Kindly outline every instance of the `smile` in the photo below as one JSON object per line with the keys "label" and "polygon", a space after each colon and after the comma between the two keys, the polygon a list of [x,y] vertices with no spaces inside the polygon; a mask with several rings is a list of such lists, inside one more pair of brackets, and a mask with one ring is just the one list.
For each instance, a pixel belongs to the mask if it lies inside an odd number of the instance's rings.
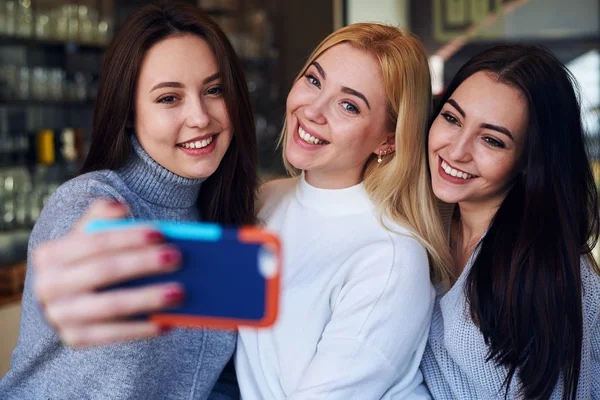
{"label": "smile", "polygon": [[307,143],[315,145],[322,145],[329,144],[329,142],[320,139],[313,136],[307,132],[299,125],[298,128],[298,134],[301,139]]}
{"label": "smile", "polygon": [[207,138],[202,140],[190,141],[182,143],[177,144],[176,146],[188,149],[199,149],[204,148],[211,144],[213,140],[213,136],[211,136]]}
{"label": "smile", "polygon": [[445,173],[453,177],[461,178],[465,180],[476,178],[477,176],[468,173],[454,168],[449,165],[446,161],[440,158],[441,162],[441,167]]}

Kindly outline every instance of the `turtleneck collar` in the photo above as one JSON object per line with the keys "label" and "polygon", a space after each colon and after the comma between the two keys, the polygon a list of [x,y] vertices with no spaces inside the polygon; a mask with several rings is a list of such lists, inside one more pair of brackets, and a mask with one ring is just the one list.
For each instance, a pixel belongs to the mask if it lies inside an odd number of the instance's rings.
{"label": "turtleneck collar", "polygon": [[161,206],[172,208],[183,208],[190,207],[196,203],[200,188],[202,183],[206,178],[193,179],[182,177],[172,172],[160,165],[150,157],[140,144],[135,135],[131,135],[131,142],[133,147],[133,151],[129,160],[124,166],[116,171],[127,186],[142,198],[150,203]]}
{"label": "turtleneck collar", "polygon": [[299,179],[296,191],[296,196],[299,202],[305,207],[330,216],[339,216],[355,214],[363,212],[373,209],[373,205],[366,191],[362,182],[354,186],[342,189],[322,189],[311,186],[306,180],[303,172]]}

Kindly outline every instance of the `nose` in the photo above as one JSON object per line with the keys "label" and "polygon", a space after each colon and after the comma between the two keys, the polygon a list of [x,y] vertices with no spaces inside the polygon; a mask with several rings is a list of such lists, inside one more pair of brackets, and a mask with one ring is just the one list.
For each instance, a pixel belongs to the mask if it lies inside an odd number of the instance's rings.
{"label": "nose", "polygon": [[471,161],[472,157],[472,150],[471,146],[472,142],[472,137],[467,132],[463,132],[460,134],[455,136],[454,140],[450,143],[450,150],[448,154],[450,160],[455,161],[466,162]]}
{"label": "nose", "polygon": [[211,117],[208,109],[204,103],[201,99],[196,99],[195,101],[193,100],[188,101],[187,107],[185,109],[185,122],[188,127],[193,128],[206,128],[210,123]]}
{"label": "nose", "polygon": [[328,101],[327,96],[320,94],[317,96],[313,97],[309,103],[304,107],[304,116],[309,120],[317,124],[326,124],[327,120],[325,113]]}

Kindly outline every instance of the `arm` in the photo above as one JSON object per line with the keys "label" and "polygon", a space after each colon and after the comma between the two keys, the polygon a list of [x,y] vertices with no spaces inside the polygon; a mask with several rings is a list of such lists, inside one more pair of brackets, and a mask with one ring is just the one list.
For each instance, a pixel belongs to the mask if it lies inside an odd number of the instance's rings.
{"label": "arm", "polygon": [[[591,376],[591,394],[593,399],[600,398],[600,306],[597,306],[597,313],[595,317],[595,321],[591,326],[591,370],[590,368]],[[596,301],[596,305],[600,305],[600,279],[598,276],[594,276],[595,280],[599,283],[596,287],[595,293]],[[593,275],[594,271],[589,273]]]}
{"label": "arm", "polygon": [[332,306],[332,316],[324,331],[313,359],[295,391],[289,396],[289,400],[312,399],[380,399],[392,387],[398,398],[403,398],[419,378],[418,369],[427,338],[433,306],[434,293],[429,278],[429,267],[426,252],[414,239],[398,236],[393,238],[393,243],[378,243],[367,246],[356,252],[350,260],[351,271]]}
{"label": "arm", "polygon": [[[165,307],[170,302],[162,293],[175,289],[173,284],[155,285],[137,289],[104,291],[97,290],[140,276],[159,273],[175,266],[178,262],[172,259],[167,261],[161,255],[172,250],[162,244],[162,238],[150,227],[136,228],[115,232],[105,232],[89,235],[81,230],[83,222],[97,218],[125,218],[128,214],[127,207],[113,201],[122,199],[115,189],[103,183],[76,179],[64,185],[51,197],[33,231],[30,240],[26,285],[23,301],[24,328],[29,320],[37,326],[26,330],[35,336],[41,324],[47,332],[46,318],[66,344],[78,346],[116,342],[154,336],[160,333],[160,327],[147,321],[122,321],[129,316]],[[97,202],[101,198],[114,200]]]}

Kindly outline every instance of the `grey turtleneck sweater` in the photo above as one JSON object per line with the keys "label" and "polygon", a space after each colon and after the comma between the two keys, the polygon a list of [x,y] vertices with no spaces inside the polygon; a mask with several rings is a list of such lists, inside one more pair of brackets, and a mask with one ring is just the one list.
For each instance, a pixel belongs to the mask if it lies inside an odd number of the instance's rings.
{"label": "grey turtleneck sweater", "polygon": [[[0,399],[103,399],[207,399],[221,372],[234,351],[237,335],[233,332],[188,329],[178,329],[155,339],[84,349],[72,349],[62,344],[58,336],[47,324],[33,295],[34,270],[29,260],[23,298],[19,339],[11,360],[11,369],[0,382]],[[133,136],[134,151],[128,163],[118,171],[106,170],[89,173],[68,181],[56,190],[47,203],[30,237],[29,256],[38,244],[66,234],[94,200],[100,197],[114,199],[128,204],[135,219],[157,219],[175,221],[192,221],[199,220],[196,202],[202,180],[187,179],[173,174],[152,160]],[[214,392],[210,399],[223,398]]]}

